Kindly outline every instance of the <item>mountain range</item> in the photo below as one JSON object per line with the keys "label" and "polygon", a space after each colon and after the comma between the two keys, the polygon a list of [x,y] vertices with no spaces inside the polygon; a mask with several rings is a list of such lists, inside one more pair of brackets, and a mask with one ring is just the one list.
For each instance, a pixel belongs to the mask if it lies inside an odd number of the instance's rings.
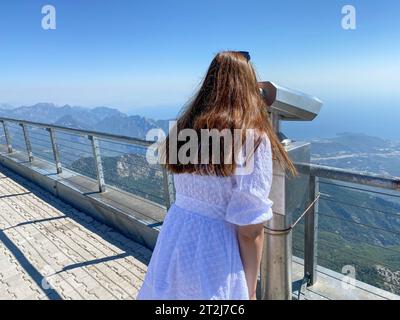
{"label": "mountain range", "polygon": [[66,105],[60,106],[50,103],[40,103],[30,106],[24,106],[13,108],[8,105],[0,105],[0,117],[6,117],[37,122],[47,123],[81,129],[92,130],[141,138],[145,138],[146,134],[150,129],[157,128],[161,128],[167,130],[168,126],[168,120],[155,120],[137,115],[128,115],[113,108],[105,107],[88,108],[84,107]]}

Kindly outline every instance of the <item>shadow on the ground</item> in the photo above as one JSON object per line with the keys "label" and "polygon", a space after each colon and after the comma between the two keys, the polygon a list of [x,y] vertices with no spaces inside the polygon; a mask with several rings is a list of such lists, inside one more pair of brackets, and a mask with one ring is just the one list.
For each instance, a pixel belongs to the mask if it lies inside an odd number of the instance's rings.
{"label": "shadow on the ground", "polygon": [[3,230],[0,230],[0,240],[4,245],[12,254],[19,264],[27,273],[31,278],[43,292],[46,296],[50,297],[55,300],[61,300],[62,298],[55,289],[51,287],[47,288],[43,285],[43,281],[45,278],[31,263],[25,256],[23,252],[18,248],[11,239],[7,237]]}
{"label": "shadow on the ground", "polygon": [[[135,243],[134,241],[121,234],[117,231],[92,217],[93,221],[89,223],[83,218],[75,213],[86,214],[81,211],[64,202],[52,194],[1,165],[0,166],[0,172],[29,191],[18,194],[4,195],[0,196],[2,198],[32,194],[64,214],[58,217],[52,217],[23,222],[0,230],[0,240],[14,256],[23,269],[24,269],[43,292],[47,296],[52,299],[63,299],[53,288],[44,289],[42,283],[44,277],[31,263],[24,254],[12,240],[6,236],[5,231],[14,228],[25,225],[33,224],[37,224],[49,221],[68,218],[83,226],[91,232],[98,235],[107,242],[120,249],[122,253],[111,256],[86,261],[72,264],[65,266],[57,273],[100,263],[107,262],[131,256],[147,265],[150,259],[151,251],[147,249],[150,252],[145,257],[142,253],[136,252],[136,245],[133,250],[129,244]],[[119,239],[115,239],[109,232],[117,233]]]}

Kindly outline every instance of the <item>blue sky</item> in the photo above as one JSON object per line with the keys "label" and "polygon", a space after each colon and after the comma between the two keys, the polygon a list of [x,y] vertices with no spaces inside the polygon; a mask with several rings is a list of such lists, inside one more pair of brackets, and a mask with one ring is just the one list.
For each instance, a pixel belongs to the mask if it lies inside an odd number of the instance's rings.
{"label": "blue sky", "polygon": [[[89,106],[108,105],[132,113],[138,112],[155,117],[171,116],[194,92],[214,54],[220,50],[229,49],[248,50],[261,79],[273,81],[317,96],[325,102],[324,113],[328,115],[350,112],[352,116],[370,114],[379,107],[385,115],[400,107],[400,21],[400,1],[356,0],[325,0],[203,1],[166,1],[45,0],[2,0],[0,4],[0,103],[9,103],[14,105],[31,104],[42,101],[66,104]],[[41,29],[41,7],[46,4],[53,4],[57,11],[57,30],[46,30]],[[355,5],[357,16],[357,30],[345,30],[341,28],[341,7],[346,4]]]}

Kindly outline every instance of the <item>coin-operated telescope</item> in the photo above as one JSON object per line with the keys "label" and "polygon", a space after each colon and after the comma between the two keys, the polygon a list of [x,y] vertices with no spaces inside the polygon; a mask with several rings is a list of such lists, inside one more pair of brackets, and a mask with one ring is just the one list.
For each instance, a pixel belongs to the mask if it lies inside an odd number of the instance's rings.
{"label": "coin-operated telescope", "polygon": [[[303,171],[295,178],[286,175],[283,169],[278,163],[274,162],[273,180],[269,197],[273,202],[273,218],[265,223],[265,247],[261,268],[261,298],[271,300],[292,299],[292,223],[303,213],[315,191],[310,189],[310,174]],[[280,121],[312,121],[320,112],[322,105],[320,100],[307,94],[278,85],[272,82],[259,82],[260,90],[268,106],[271,122],[277,135],[294,163],[310,163],[310,142],[292,141],[281,132]]]}

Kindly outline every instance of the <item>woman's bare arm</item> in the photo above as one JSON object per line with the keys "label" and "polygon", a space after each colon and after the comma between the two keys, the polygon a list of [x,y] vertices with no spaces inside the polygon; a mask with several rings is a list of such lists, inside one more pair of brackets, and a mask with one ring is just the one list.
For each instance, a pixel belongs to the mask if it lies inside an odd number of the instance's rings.
{"label": "woman's bare arm", "polygon": [[238,226],[238,242],[239,240],[240,253],[244,269],[249,292],[250,299],[255,300],[256,298],[256,294],[257,278],[260,266],[262,254],[264,239],[264,229],[263,224],[255,224],[253,225]]}

